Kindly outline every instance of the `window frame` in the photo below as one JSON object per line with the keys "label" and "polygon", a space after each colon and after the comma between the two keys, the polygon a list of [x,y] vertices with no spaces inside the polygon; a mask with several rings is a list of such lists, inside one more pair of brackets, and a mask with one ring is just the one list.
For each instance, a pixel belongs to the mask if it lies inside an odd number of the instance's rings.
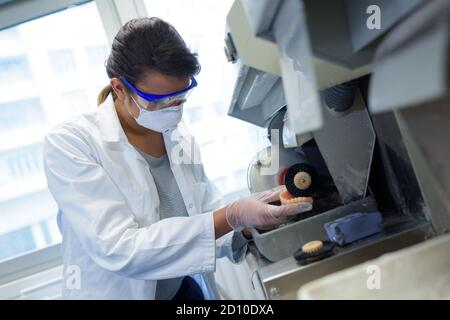
{"label": "window frame", "polygon": [[52,245],[45,248],[36,250],[17,256],[5,260],[0,263],[0,285],[2,285],[27,276],[55,267],[62,264],[61,249],[61,242],[56,244]]}
{"label": "window frame", "polygon": [[87,3],[93,0],[63,0],[45,1],[23,0],[21,1],[10,1],[0,6],[0,31],[23,23],[61,11],[70,7]]}

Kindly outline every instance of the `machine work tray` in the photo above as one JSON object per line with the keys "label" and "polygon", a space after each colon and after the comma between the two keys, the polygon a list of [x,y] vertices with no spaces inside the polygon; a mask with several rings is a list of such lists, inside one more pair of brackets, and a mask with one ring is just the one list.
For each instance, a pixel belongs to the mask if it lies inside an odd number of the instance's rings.
{"label": "machine work tray", "polygon": [[317,215],[295,222],[284,225],[269,231],[262,231],[255,229],[251,229],[254,243],[262,255],[272,262],[276,262],[281,260],[290,256],[304,244],[310,241],[317,240],[327,240],[327,235],[324,226],[324,224],[352,213],[361,212],[372,212],[377,211],[376,203],[370,195],[366,198],[343,205]]}

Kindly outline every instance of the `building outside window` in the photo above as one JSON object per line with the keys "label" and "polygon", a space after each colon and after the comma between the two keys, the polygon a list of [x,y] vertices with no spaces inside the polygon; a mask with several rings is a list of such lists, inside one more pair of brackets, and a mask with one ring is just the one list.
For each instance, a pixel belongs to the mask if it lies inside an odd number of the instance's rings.
{"label": "building outside window", "polygon": [[0,262],[60,242],[60,235],[56,223],[57,207],[47,188],[46,181],[42,165],[42,143],[44,135],[57,123],[83,112],[95,110],[97,90],[107,84],[108,80],[104,68],[104,62],[107,56],[107,41],[97,9],[93,1],[83,5],[77,6],[0,31],[0,236]]}

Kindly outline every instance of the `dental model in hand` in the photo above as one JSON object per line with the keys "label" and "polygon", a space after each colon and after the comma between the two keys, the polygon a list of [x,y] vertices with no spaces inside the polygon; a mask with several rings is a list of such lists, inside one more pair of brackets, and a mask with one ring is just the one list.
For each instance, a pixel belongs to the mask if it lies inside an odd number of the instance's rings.
{"label": "dental model in hand", "polygon": [[279,195],[281,204],[285,205],[288,204],[308,203],[312,204],[313,202],[313,198],[311,197],[296,197],[290,194],[288,190],[286,189],[285,189],[279,193],[281,194]]}

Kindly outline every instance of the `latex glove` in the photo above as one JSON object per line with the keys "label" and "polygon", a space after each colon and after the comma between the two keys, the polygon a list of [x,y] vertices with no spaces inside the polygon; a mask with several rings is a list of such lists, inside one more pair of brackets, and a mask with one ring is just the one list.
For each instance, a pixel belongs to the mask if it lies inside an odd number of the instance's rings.
{"label": "latex glove", "polygon": [[240,199],[235,201],[227,207],[226,214],[227,221],[232,228],[236,230],[241,230],[245,228],[254,228],[256,227],[262,229],[278,225],[286,222],[293,216],[308,211],[312,209],[312,205],[308,203],[283,205],[280,206],[267,204],[279,200],[279,193],[284,189],[284,185],[270,190],[257,193],[245,198]]}

